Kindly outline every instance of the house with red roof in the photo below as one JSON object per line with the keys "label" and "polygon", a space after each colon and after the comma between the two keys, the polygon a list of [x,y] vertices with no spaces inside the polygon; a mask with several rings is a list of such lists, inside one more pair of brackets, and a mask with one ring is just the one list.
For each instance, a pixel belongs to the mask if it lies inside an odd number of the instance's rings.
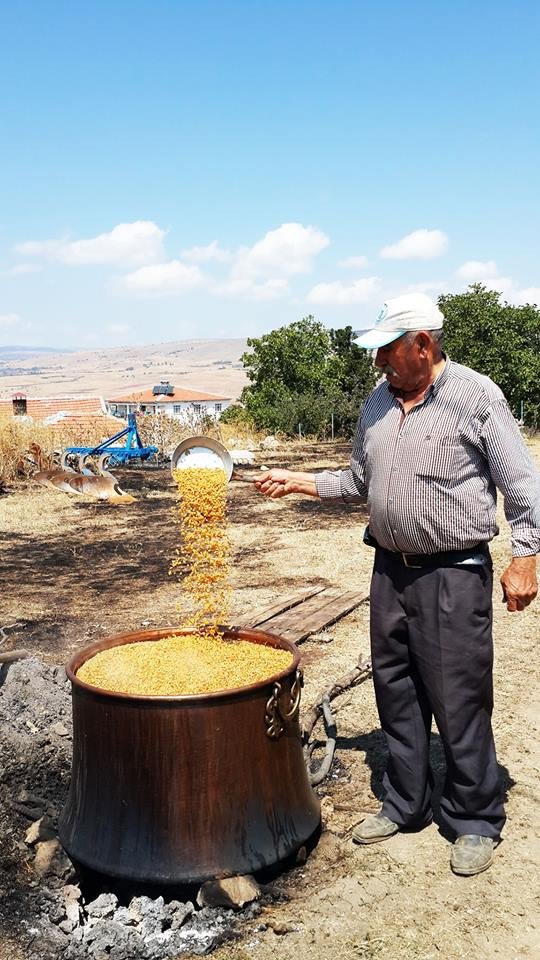
{"label": "house with red roof", "polygon": [[231,398],[173,386],[167,381],[163,381],[159,384],[144,390],[114,397],[107,400],[108,410],[116,416],[124,417],[133,412],[143,414],[160,414],[190,423],[208,416],[218,420],[222,413],[233,402]]}
{"label": "house with red roof", "polygon": [[54,426],[68,422],[70,426],[79,427],[91,427],[95,425],[102,425],[106,433],[116,426],[113,418],[102,397],[70,397],[36,398],[28,397],[23,393],[15,393],[10,399],[0,399],[0,418],[20,418],[29,421],[37,421],[46,425]]}

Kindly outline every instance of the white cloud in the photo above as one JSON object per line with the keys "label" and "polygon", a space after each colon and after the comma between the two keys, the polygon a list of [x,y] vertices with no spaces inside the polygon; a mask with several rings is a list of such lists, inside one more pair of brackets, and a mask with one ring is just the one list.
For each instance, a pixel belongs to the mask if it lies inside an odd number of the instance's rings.
{"label": "white cloud", "polygon": [[2,275],[7,276],[16,276],[37,273],[42,270],[42,266],[34,263],[18,263],[2,272]]}
{"label": "white cloud", "polygon": [[540,287],[521,287],[511,276],[500,276],[496,262],[492,260],[484,261],[471,260],[463,263],[456,271],[456,276],[467,285],[474,283],[481,283],[486,289],[499,292],[502,298],[508,302],[517,305],[524,305],[528,303],[540,305]]}
{"label": "white cloud", "polygon": [[447,251],[448,243],[448,238],[442,231],[438,230],[419,229],[403,237],[398,243],[386,246],[380,251],[380,257],[384,259],[405,260],[423,260],[437,258]]}
{"label": "white cloud", "polygon": [[21,319],[18,314],[12,313],[0,315],[0,327],[11,327],[16,326],[21,324]]}
{"label": "white cloud", "polygon": [[358,280],[348,285],[338,281],[318,284],[312,288],[307,297],[309,303],[343,305],[367,302],[380,292],[381,282],[379,278],[374,276]]}
{"label": "white cloud", "polygon": [[181,256],[183,260],[196,263],[213,261],[220,262],[227,262],[231,260],[233,255],[230,251],[220,247],[218,241],[214,241],[206,246],[196,246],[182,251]]}
{"label": "white cloud", "polygon": [[241,248],[237,253],[231,272],[231,280],[250,283],[260,278],[275,278],[310,272],[314,259],[330,242],[328,237],[317,228],[292,222],[283,224],[275,230],[268,231],[263,238],[251,247]]}
{"label": "white cloud", "polygon": [[130,223],[120,223],[110,231],[92,238],[75,241],[63,240],[51,240],[40,242],[32,241],[20,244],[15,247],[16,252],[25,256],[37,256],[71,265],[96,264],[123,264],[135,266],[153,262],[163,257],[163,239],[166,232],[150,221],[137,221]]}
{"label": "white cloud", "polygon": [[197,266],[187,265],[177,259],[166,262],[145,266],[125,276],[121,280],[122,286],[131,292],[148,293],[182,293],[206,284],[206,277]]}
{"label": "white cloud", "polygon": [[457,269],[456,274],[459,278],[473,282],[482,282],[486,279],[497,275],[498,269],[495,261],[479,261],[471,260],[465,262]]}
{"label": "white cloud", "polygon": [[514,298],[516,291],[512,277],[504,276],[495,276],[493,277],[487,277],[482,280],[482,284],[489,290],[494,290],[498,292],[506,299],[510,301]]}
{"label": "white cloud", "polygon": [[540,287],[529,287],[516,290],[516,298],[515,302],[520,305],[529,304],[533,304],[540,305]]}
{"label": "white cloud", "polygon": [[367,266],[369,261],[367,257],[362,255],[357,256],[351,256],[342,260],[338,262],[338,266],[342,268],[363,269]]}

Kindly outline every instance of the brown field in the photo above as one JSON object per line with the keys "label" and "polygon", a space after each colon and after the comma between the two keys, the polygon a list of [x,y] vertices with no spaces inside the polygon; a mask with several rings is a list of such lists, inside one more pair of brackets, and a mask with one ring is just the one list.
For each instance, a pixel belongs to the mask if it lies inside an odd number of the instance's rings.
{"label": "brown field", "polygon": [[[496,702],[494,721],[500,763],[507,796],[508,822],[492,869],[470,880],[453,876],[448,868],[449,844],[435,823],[418,835],[397,835],[386,843],[358,849],[350,843],[351,830],[364,813],[377,809],[385,753],[369,681],[337,700],[338,750],[334,772],[322,785],[325,830],[306,863],[284,874],[278,882],[290,900],[264,909],[259,919],[247,925],[241,941],[214,953],[217,960],[287,960],[291,957],[348,960],[461,960],[472,956],[484,960],[531,960],[540,956],[538,801],[540,706],[538,690],[539,600],[522,614],[508,614],[495,590]],[[168,469],[128,469],[120,473],[122,487],[137,497],[132,505],[116,507],[22,483],[0,501],[3,588],[0,603],[0,622],[9,637],[6,646],[30,648],[50,663],[63,663],[80,645],[112,633],[148,626],[175,626],[187,611],[180,584],[167,575],[178,531],[172,517],[176,491]],[[256,608],[314,583],[368,591],[372,555],[360,540],[365,518],[363,508],[321,504],[296,497],[273,502],[260,498],[249,485],[230,483],[229,514],[233,544],[232,582],[234,593],[233,623]],[[368,608],[366,603],[320,635],[309,639],[302,647],[306,685],[302,700],[306,710],[321,690],[350,669],[361,653],[368,655]],[[314,469],[345,464],[348,456],[347,446],[288,444],[271,455],[257,454],[260,462]],[[492,550],[496,573],[500,575],[510,556],[505,522]],[[439,784],[445,767],[437,731],[433,733],[433,761]],[[540,464],[540,441],[533,441],[530,448]]]}
{"label": "brown field", "polygon": [[0,363],[0,398],[9,398],[19,390],[31,397],[45,397],[99,395],[109,398],[134,390],[146,389],[163,380],[168,381],[181,388],[189,388],[235,399],[247,381],[240,357],[246,348],[245,339],[178,340],[166,343],[51,354],[40,354]]}

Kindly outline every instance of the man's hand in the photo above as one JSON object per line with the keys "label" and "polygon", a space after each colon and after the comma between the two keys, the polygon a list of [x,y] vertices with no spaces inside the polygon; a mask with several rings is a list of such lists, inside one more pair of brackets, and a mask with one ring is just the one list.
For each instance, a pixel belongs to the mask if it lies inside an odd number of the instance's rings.
{"label": "man's hand", "polygon": [[536,571],[536,556],[526,556],[524,557],[514,557],[500,578],[503,591],[503,602],[506,602],[508,611],[513,612],[524,610],[536,596],[538,591]]}
{"label": "man's hand", "polygon": [[314,497],[318,497],[314,475],[282,469],[273,469],[262,473],[254,479],[254,484],[257,489],[266,496],[272,499],[277,499],[292,493],[301,493]]}

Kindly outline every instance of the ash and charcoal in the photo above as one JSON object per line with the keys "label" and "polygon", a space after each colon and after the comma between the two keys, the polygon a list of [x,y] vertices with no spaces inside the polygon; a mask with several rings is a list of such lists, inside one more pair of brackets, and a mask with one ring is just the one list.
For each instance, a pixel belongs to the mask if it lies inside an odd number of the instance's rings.
{"label": "ash and charcoal", "polygon": [[205,883],[198,891],[136,887],[75,869],[59,843],[56,832],[58,818],[67,795],[71,766],[71,690],[63,669],[33,658],[12,664],[0,670],[0,938],[28,960],[165,960],[185,954],[206,954],[233,937],[259,915],[263,901],[276,899],[272,886],[263,892],[251,877]]}

